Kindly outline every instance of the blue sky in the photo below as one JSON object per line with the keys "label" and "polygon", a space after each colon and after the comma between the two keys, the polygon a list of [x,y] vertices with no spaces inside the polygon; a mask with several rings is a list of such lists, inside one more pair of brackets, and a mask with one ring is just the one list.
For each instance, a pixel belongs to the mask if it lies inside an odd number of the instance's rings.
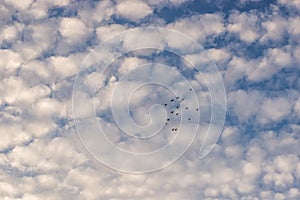
{"label": "blue sky", "polygon": [[[291,0],[200,0],[106,0],[102,1],[58,0],[0,0],[0,143],[0,198],[5,200],[16,199],[167,199],[275,199],[300,199],[300,91],[300,2]],[[219,131],[209,132],[207,127],[211,124],[223,125],[221,121],[210,121],[213,112],[211,105],[215,106],[221,120],[225,99],[227,109],[222,134],[218,137]],[[212,151],[202,160],[199,151],[208,130],[208,141],[218,140]],[[164,147],[164,151],[143,158],[131,157],[131,152],[140,153],[151,152]],[[153,27],[175,30],[171,33],[167,31],[128,31],[139,27]],[[151,140],[139,140],[140,133],[149,134],[160,132]],[[193,41],[203,47],[213,63],[219,68],[217,72],[212,63],[208,64],[202,50]],[[179,118],[170,113],[178,104],[183,110]],[[164,107],[165,102],[180,95],[179,101]],[[162,85],[139,86],[153,80],[158,81]],[[156,172],[138,174],[121,172],[151,171],[160,168]],[[100,129],[108,135],[104,137],[97,135]],[[118,148],[126,150],[127,154],[119,154]],[[101,65],[110,64],[104,73]],[[179,128],[178,134],[174,134],[170,129]],[[214,89],[223,89],[223,90],[212,95]],[[193,65],[200,68],[200,72],[193,69]],[[165,126],[165,117],[170,119]],[[117,148],[110,148],[112,142]],[[190,110],[183,113],[188,105]],[[167,51],[176,50],[175,54]],[[200,107],[200,114],[195,112]]]}

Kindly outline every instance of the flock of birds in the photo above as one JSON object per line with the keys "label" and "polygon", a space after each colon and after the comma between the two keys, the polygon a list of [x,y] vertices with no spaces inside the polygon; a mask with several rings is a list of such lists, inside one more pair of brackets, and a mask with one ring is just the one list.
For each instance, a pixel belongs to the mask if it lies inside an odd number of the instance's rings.
{"label": "flock of birds", "polygon": [[[175,115],[175,117],[179,117],[179,109],[181,106],[181,104],[184,100],[184,98],[176,97],[177,98],[170,99],[170,103],[169,104],[167,103],[164,104],[165,107],[171,106],[172,109],[176,108],[175,110],[171,110],[170,113],[173,115]],[[166,125],[168,125],[170,123],[171,119],[172,118],[167,118],[165,124]],[[177,128],[172,128],[171,131],[176,131],[179,129]],[[185,110],[189,110],[189,107],[187,106],[186,105]],[[199,111],[199,108],[196,108],[196,111]],[[189,116],[188,121],[192,120],[191,119]],[[191,87],[189,90],[192,91]]]}

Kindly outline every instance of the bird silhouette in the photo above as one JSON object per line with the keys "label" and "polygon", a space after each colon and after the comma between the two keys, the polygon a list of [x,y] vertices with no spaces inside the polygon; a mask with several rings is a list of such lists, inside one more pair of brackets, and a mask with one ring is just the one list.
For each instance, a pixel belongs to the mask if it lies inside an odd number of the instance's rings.
{"label": "bird silhouette", "polygon": [[[175,103],[170,103],[170,108],[174,107],[172,106],[176,106],[176,109],[179,109],[180,108],[182,104],[181,104],[185,99],[178,96],[176,96],[168,101],[172,102],[176,101],[176,105]],[[166,125],[172,121],[172,118],[167,118],[165,124]],[[191,107],[187,106],[183,108],[185,108],[185,110],[189,110],[190,108]],[[178,129],[176,128],[172,128],[171,131],[177,131]],[[171,110],[170,113],[173,114],[174,114],[175,110]],[[181,113],[177,112],[175,114],[176,116],[180,116],[178,115]],[[196,112],[197,111],[201,110],[199,108],[195,108]],[[189,116],[188,121],[190,121],[193,119],[190,117]],[[163,105],[166,107],[169,105],[166,103]],[[192,88],[189,88],[189,91],[192,91]]]}

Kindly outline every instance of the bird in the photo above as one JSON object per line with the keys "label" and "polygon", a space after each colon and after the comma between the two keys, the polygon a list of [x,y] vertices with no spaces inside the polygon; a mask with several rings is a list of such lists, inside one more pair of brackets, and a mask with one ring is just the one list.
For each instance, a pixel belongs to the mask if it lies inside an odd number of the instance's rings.
{"label": "bird", "polygon": [[163,104],[166,106],[167,106],[167,104]]}
{"label": "bird", "polygon": [[169,100],[172,102],[175,100],[173,99]]}

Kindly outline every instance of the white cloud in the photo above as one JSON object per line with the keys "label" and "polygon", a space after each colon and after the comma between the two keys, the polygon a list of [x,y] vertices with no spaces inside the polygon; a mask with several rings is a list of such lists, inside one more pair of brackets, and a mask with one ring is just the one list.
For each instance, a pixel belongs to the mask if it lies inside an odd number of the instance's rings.
{"label": "white cloud", "polygon": [[229,93],[228,100],[228,104],[233,108],[233,112],[239,119],[242,122],[248,121],[250,118],[257,115],[264,97],[259,91],[248,91],[248,92],[241,90],[240,90]]}
{"label": "white cloud", "polygon": [[99,1],[99,2],[95,7],[91,8],[86,8],[79,10],[79,15],[81,20],[89,27],[94,28],[92,27],[99,24],[104,22],[102,21],[109,20],[112,14],[114,13],[113,2],[108,0],[103,0],[105,1]]}
{"label": "white cloud", "polygon": [[13,49],[20,54],[25,61],[30,61],[28,60],[34,59],[38,57],[43,53],[47,51],[50,51],[52,47],[53,48],[57,32],[55,28],[55,24],[51,22],[47,23],[43,23],[36,25],[28,25],[23,31],[23,35],[25,35],[25,39],[21,40],[19,40],[15,43],[13,45],[12,49]]}
{"label": "white cloud", "polygon": [[6,5],[2,4],[0,6],[0,10],[2,14],[0,17],[1,21],[2,19],[1,26],[2,24],[5,25],[9,20],[9,16],[10,18],[12,11],[13,13],[12,9],[9,9]]}
{"label": "white cloud", "polygon": [[50,2],[54,4],[56,6],[67,6],[70,2],[70,0],[54,0],[52,1],[48,0],[48,2]]}
{"label": "white cloud", "polygon": [[300,116],[300,99],[299,97],[294,106],[294,109],[297,115]]}
{"label": "white cloud", "polygon": [[138,67],[140,67],[142,65],[147,63],[147,61],[142,59],[140,59],[136,57],[127,57],[129,58],[125,58],[118,70],[118,73],[122,75],[123,75]]}
{"label": "white cloud", "polygon": [[229,19],[229,23],[227,27],[227,31],[237,34],[242,41],[249,43],[251,43],[257,40],[261,35],[261,31],[258,25],[259,21],[258,17],[254,14],[246,13],[239,13],[235,12],[230,15]]}
{"label": "white cloud", "polygon": [[68,44],[75,44],[79,42],[83,42],[86,38],[88,34],[88,29],[86,26],[80,19],[76,18],[63,18],[60,23],[59,30],[61,34]]}
{"label": "white cloud", "polygon": [[5,103],[12,104],[16,103],[19,99],[19,95],[26,86],[24,82],[21,78],[15,77],[11,77],[3,79],[2,80],[0,85],[1,95],[1,103]]}
{"label": "white cloud", "polygon": [[41,117],[45,117],[43,116],[50,117],[59,117],[60,113],[63,111],[63,107],[59,101],[52,99],[46,98],[40,100],[33,105],[33,112],[34,112]]}
{"label": "white cloud", "polygon": [[[185,155],[171,166],[155,173],[136,175],[120,173],[105,167],[94,160],[83,147],[77,137],[72,120],[72,103],[71,94],[74,77],[86,53],[84,49],[89,36],[97,36],[98,41],[102,41],[127,29],[127,25],[116,24],[112,16],[119,15],[128,20],[136,22],[150,15],[153,21],[142,25],[164,25],[153,11],[164,12],[159,8],[183,5],[186,0],[119,1],[116,5],[110,0],[92,3],[64,0],[29,0],[22,2],[5,0],[0,7],[0,48],[0,134],[0,198],[5,199],[172,199],[288,199],[296,200],[300,198],[299,183],[300,174],[299,147],[299,126],[295,124],[300,115],[300,102],[297,81],[292,81],[288,76],[284,78],[294,90],[290,93],[261,87],[244,90],[232,90],[241,87],[235,81],[245,77],[246,84],[250,82],[265,85],[265,80],[273,79],[275,74],[284,68],[293,70],[298,68],[300,48],[296,45],[299,37],[299,19],[293,11],[300,7],[298,1],[279,0],[291,13],[287,20],[278,9],[266,17],[269,12],[262,13],[258,10],[241,13],[234,12],[230,14],[228,25],[223,13],[195,14],[187,7],[177,9],[187,9],[182,19],[181,15],[165,27],[180,31],[205,44],[210,37],[217,37],[229,30],[229,36],[237,36],[243,41],[249,44],[256,41],[260,42],[263,53],[254,59],[245,57],[236,46],[236,41],[222,41],[221,46],[207,51],[220,67],[229,90],[228,97],[229,115],[236,116],[240,123],[225,127],[219,142],[208,156],[202,160],[196,159],[201,140],[197,140]],[[142,97],[154,97],[153,90],[145,90],[139,95],[134,96],[135,103],[140,103],[141,107],[136,109],[135,117],[142,122],[149,120]],[[78,111],[81,117],[91,116],[94,110],[89,104],[92,100],[89,91],[75,95],[81,105]],[[130,48],[151,44],[152,40],[145,35],[141,36],[137,33],[125,39],[124,48]],[[107,88],[98,94],[96,102],[96,111],[102,112],[110,106],[111,88]],[[123,74],[146,61],[142,59],[131,57],[123,60],[115,72]],[[65,9],[72,17],[58,17],[46,19],[49,9],[54,7]],[[92,72],[85,77],[82,87],[93,88],[97,83],[100,73]],[[176,38],[169,38],[165,41],[157,40],[159,44],[180,48],[187,46],[184,41],[180,41]],[[132,147],[114,135],[110,138],[129,151]],[[282,121],[286,123],[281,129],[263,131],[259,128],[268,129]],[[117,73],[108,80],[108,85],[114,85],[119,78]],[[119,129],[110,126],[107,122],[104,127],[110,130],[112,134],[119,133]],[[103,51],[97,59],[111,59],[111,55]],[[198,97],[206,103],[210,94],[202,92]],[[254,126],[255,130],[244,130],[243,124]],[[289,44],[282,47],[282,38],[288,38]],[[267,97],[268,92],[275,92],[277,97]],[[159,78],[170,78],[170,74],[164,73]],[[145,150],[147,146],[140,145],[138,150]],[[193,54],[189,59],[197,59],[197,54]],[[249,124],[254,117],[254,124]],[[107,49],[115,47],[107,45]]]}
{"label": "white cloud", "polygon": [[74,76],[76,74],[79,67],[80,59],[82,59],[84,57],[79,54],[71,54],[67,57],[59,56],[53,56],[49,58],[49,64],[54,67],[53,68],[54,72],[58,74],[58,76],[65,78],[70,76]]}
{"label": "white cloud", "polygon": [[121,16],[133,21],[137,21],[149,15],[153,12],[153,9],[148,5],[145,2],[141,1],[134,0],[132,1],[126,0],[128,1],[120,1],[116,6],[116,10]]}
{"label": "white cloud", "polygon": [[5,42],[12,42],[20,38],[20,33],[22,29],[22,25],[18,23],[16,23],[16,24],[8,26],[6,26],[2,27],[1,31],[0,32],[0,43]]}
{"label": "white cloud", "polygon": [[112,24],[112,25],[97,27],[96,32],[98,40],[102,42],[103,41],[109,39],[118,34],[119,34],[127,29],[125,26],[117,24]]}
{"label": "white cloud", "polygon": [[256,81],[260,81],[271,78],[274,74],[283,68],[289,68],[292,62],[292,56],[290,52],[289,47],[284,47],[280,48],[271,48],[266,51],[264,57],[261,58],[254,61],[252,66],[247,68],[247,75],[250,80]]}
{"label": "white cloud", "polygon": [[264,124],[274,122],[276,122],[283,119],[283,118],[288,116],[290,114],[292,106],[292,103],[287,99],[283,97],[279,97],[279,98],[270,99],[265,99],[261,106],[260,111],[260,113],[258,119],[260,123]]}
{"label": "white cloud", "polygon": [[1,122],[2,138],[0,144],[0,149],[3,150],[14,146],[20,144],[30,141],[32,138],[30,135],[23,131],[21,126],[16,125],[8,127],[6,124],[2,123]]}
{"label": "white cloud", "polygon": [[[293,54],[293,58],[295,61],[295,63],[300,63],[300,47],[298,46],[294,49]],[[296,64],[296,67],[300,68],[300,66]]]}
{"label": "white cloud", "polygon": [[262,23],[262,27],[264,28],[266,32],[262,37],[260,40],[263,43],[269,40],[275,41],[278,42],[282,41],[283,38],[287,31],[287,20],[282,17],[276,16],[271,16],[271,19]]}
{"label": "white cloud", "polygon": [[174,29],[184,33],[191,37],[195,40],[199,42],[204,42],[206,37],[209,36],[215,36],[219,35],[225,31],[225,28],[223,22],[223,16],[220,14],[206,14],[202,15],[195,15],[188,18],[179,19],[172,23],[167,25],[167,28]]}
{"label": "white cloud", "polygon": [[22,77],[32,84],[45,83],[47,84],[53,82],[53,80],[51,80],[52,76],[51,69],[49,69],[47,63],[35,60],[33,60],[21,66],[20,73]]}
{"label": "white cloud", "polygon": [[299,1],[293,0],[279,0],[278,2],[283,5],[289,7],[287,8],[293,9],[295,8],[299,10],[300,9],[300,5]]}
{"label": "white cloud", "polygon": [[191,0],[146,0],[146,2],[150,5],[161,8],[162,7],[167,6],[165,5],[171,6],[169,5],[176,6],[180,6],[180,5],[189,1]]}
{"label": "white cloud", "polygon": [[280,67],[281,68],[287,67],[291,64],[291,60],[292,61],[290,52],[284,49],[271,49],[268,51],[270,63],[274,64]]}
{"label": "white cloud", "polygon": [[52,7],[60,7],[67,6],[70,4],[70,0],[40,0],[38,1],[33,1],[31,4],[29,9],[27,9],[27,13],[35,19],[42,19],[48,16],[48,10]]}
{"label": "white cloud", "polygon": [[208,49],[207,52],[208,54],[217,65],[219,69],[223,69],[225,68],[227,63],[228,63],[232,56],[230,52],[228,50],[224,49]]}
{"label": "white cloud", "polygon": [[20,68],[22,63],[24,62],[20,55],[17,53],[11,50],[3,49],[4,50],[0,50],[0,67],[1,73],[0,77],[4,78],[5,77],[11,75],[15,75],[18,68]]}
{"label": "white cloud", "polygon": [[300,32],[300,27],[299,29],[300,24],[299,19],[300,21],[300,17],[295,17],[293,18],[289,18],[289,30],[290,34],[295,35],[293,36],[298,36],[299,38]]}
{"label": "white cloud", "polygon": [[34,0],[25,0],[21,3],[17,2],[18,1],[13,1],[5,0],[5,4],[6,3],[11,5],[17,9],[21,10],[22,11],[27,10],[31,5],[33,1]]}
{"label": "white cloud", "polygon": [[237,57],[233,57],[231,61],[229,62],[227,66],[228,68],[225,73],[225,83],[229,84],[227,85],[231,85],[235,84],[236,81],[244,77],[249,69],[251,69],[255,67],[256,66],[256,62],[252,60],[249,61],[244,59],[245,58]]}

